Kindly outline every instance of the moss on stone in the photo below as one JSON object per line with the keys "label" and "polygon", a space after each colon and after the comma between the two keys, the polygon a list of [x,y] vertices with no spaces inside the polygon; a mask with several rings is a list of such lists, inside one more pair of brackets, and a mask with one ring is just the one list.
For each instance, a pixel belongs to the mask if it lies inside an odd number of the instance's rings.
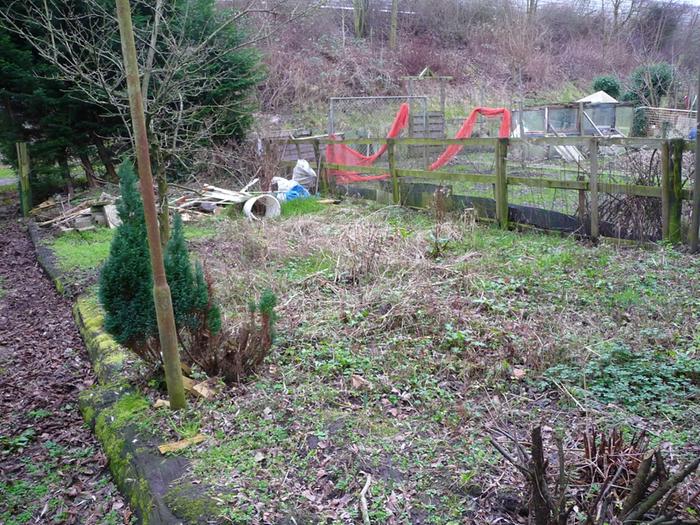
{"label": "moss on stone", "polygon": [[173,514],[187,523],[192,523],[207,522],[208,519],[216,515],[213,511],[216,507],[216,502],[209,496],[204,493],[201,486],[197,486],[190,483],[184,483],[170,488],[164,497],[164,501]]}
{"label": "moss on stone", "polygon": [[147,481],[135,471],[132,453],[127,450],[127,445],[124,437],[123,426],[132,418],[142,411],[145,399],[138,394],[127,394],[121,398],[111,407],[99,413],[96,418],[95,433],[102,445],[109,462],[110,470],[121,491],[128,495],[130,504],[138,512],[142,524],[147,525],[153,505],[153,498]]}

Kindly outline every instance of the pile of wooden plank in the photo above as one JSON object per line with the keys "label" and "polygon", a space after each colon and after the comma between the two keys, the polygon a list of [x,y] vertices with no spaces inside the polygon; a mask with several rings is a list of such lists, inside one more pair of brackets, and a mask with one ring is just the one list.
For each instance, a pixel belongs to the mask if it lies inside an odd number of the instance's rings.
{"label": "pile of wooden plank", "polygon": [[172,208],[180,212],[211,213],[215,213],[221,206],[234,205],[241,205],[253,197],[260,194],[260,192],[251,192],[247,190],[259,181],[256,178],[239,191],[226,189],[207,184],[203,184],[203,189],[200,191],[191,190],[189,194],[184,195],[175,200],[171,204]]}
{"label": "pile of wooden plank", "polygon": [[85,198],[75,197],[71,198],[53,197],[41,203],[31,211],[31,215],[36,219],[38,225],[44,227],[57,227],[64,231],[74,230],[81,231],[90,230],[98,226],[116,228],[120,223],[115,203],[115,197],[103,192],[98,198]]}

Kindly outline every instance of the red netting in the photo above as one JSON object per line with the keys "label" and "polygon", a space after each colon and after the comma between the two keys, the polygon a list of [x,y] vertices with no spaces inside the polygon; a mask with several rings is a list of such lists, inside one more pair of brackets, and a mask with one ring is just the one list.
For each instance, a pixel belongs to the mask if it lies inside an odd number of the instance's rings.
{"label": "red netting", "polygon": [[[344,144],[328,144],[326,150],[326,159],[328,163],[360,167],[371,166],[388,148],[387,144],[382,145],[380,149],[371,156],[366,156]],[[403,103],[400,108],[388,133],[387,138],[396,138],[407,125],[409,116],[409,104]],[[369,180],[378,180],[387,178],[389,175],[385,174],[370,176],[361,176],[356,172],[352,172],[337,170],[331,170],[330,174],[335,175],[338,182],[343,183],[357,182]]]}
{"label": "red netting", "polygon": [[[479,107],[474,109],[470,115],[464,122],[462,126],[455,135],[456,140],[470,137],[479,115],[489,118],[501,117],[501,124],[499,130],[499,138],[506,138],[510,137],[511,119],[510,111],[504,108],[483,108]],[[462,145],[454,144],[447,147],[434,163],[429,166],[429,172],[438,169],[446,164],[456,156],[460,152],[463,147]]]}
{"label": "red netting", "polygon": [[[384,144],[377,152],[370,156],[366,156],[344,144],[327,144],[326,153],[327,163],[361,167],[371,166],[386,151],[388,146]],[[479,115],[489,118],[501,117],[501,124],[499,130],[499,138],[506,138],[510,136],[511,118],[510,111],[504,108],[476,108],[464,122],[462,126],[455,136],[456,140],[470,137]],[[359,175],[359,173],[341,170],[329,170],[329,174],[336,177],[337,182],[343,184],[373,180],[380,180],[388,178],[390,174],[370,175]],[[409,116],[409,104],[403,103],[400,108],[386,138],[396,138],[407,125]],[[428,169],[432,171],[438,169],[446,164],[456,156],[462,149],[463,145],[450,145]]]}

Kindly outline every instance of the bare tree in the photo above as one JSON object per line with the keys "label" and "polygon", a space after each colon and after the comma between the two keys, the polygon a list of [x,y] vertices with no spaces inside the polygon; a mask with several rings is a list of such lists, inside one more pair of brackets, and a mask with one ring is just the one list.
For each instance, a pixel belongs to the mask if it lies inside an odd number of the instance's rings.
{"label": "bare tree", "polygon": [[[196,21],[196,0],[186,0],[175,7],[164,1],[135,0],[132,4],[134,10],[152,14],[150,22],[135,29],[135,35],[151,151],[156,167],[162,240],[169,238],[166,171],[190,169],[195,153],[231,131],[227,121],[233,114],[241,114],[250,102],[243,96],[224,97],[215,95],[222,85],[239,81],[238,72],[221,66],[234,51],[243,52],[316,6],[315,2],[248,0],[234,3],[231,8],[218,10],[215,19],[209,20],[195,40],[184,29]],[[120,117],[124,123],[122,137],[109,137],[117,143],[134,144],[129,125],[129,111],[126,77],[120,57],[118,23],[114,11],[98,0],[68,3],[60,0],[10,0],[0,12],[0,25],[19,35],[32,45],[40,56],[58,69],[58,79],[79,90],[87,100],[100,107],[106,117]],[[220,38],[232,27],[245,21],[254,29],[237,39]]]}

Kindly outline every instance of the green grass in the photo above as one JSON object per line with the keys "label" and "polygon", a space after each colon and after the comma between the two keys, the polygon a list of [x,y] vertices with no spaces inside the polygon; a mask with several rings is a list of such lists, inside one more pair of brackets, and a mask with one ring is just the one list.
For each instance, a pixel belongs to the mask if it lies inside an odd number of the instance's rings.
{"label": "green grass", "polygon": [[285,201],[281,203],[281,213],[282,217],[291,217],[322,212],[326,207],[326,205],[319,203],[317,198],[310,197],[308,198],[300,198],[289,201]]}
{"label": "green grass", "polygon": [[0,179],[15,179],[17,178],[15,173],[13,169],[9,167],[0,167]]}
{"label": "green grass", "polygon": [[99,228],[94,230],[82,232],[73,231],[64,233],[53,240],[51,246],[58,259],[61,269],[65,271],[95,269],[106,260],[114,231],[106,228]]}
{"label": "green grass", "polygon": [[[83,232],[71,231],[60,235],[51,241],[50,245],[58,259],[62,271],[89,270],[97,268],[108,258],[111,241],[115,231],[107,228],[96,228],[98,229]],[[216,232],[216,223],[212,220],[185,224],[185,237],[189,240],[199,240],[213,236]]]}
{"label": "green grass", "polygon": [[[371,520],[386,523],[386,502],[396,493],[422,494],[403,507],[397,522],[455,523],[480,522],[470,494],[492,485],[505,468],[486,438],[496,413],[519,435],[541,420],[578,443],[585,410],[591,410],[584,422],[605,430],[616,425],[646,427],[656,440],[669,440],[683,457],[700,436],[691,422],[700,417],[696,365],[700,344],[694,328],[700,319],[699,286],[695,278],[700,262],[663,246],[653,250],[619,250],[612,244],[589,247],[569,237],[509,231],[480,226],[466,233],[458,222],[445,225],[451,235],[444,254],[437,261],[426,256],[434,220],[430,213],[349,201],[326,209],[321,217],[306,215],[308,203],[299,202],[300,211],[267,223],[264,232],[239,220],[221,228],[219,242],[208,244],[202,256],[217,278],[215,284],[224,312],[245,312],[245,301],[252,291],[271,286],[279,298],[278,337],[271,356],[242,393],[205,403],[196,425],[215,439],[185,453],[192,461],[195,477],[213,484],[217,496],[236,508],[226,516],[235,523],[247,523],[258,517],[254,501],[276,516],[303,516],[309,501],[287,485],[291,478],[314,494],[331,491],[335,498],[359,494],[367,472],[372,472]],[[344,509],[353,520],[360,519],[353,504]]]}
{"label": "green grass", "polygon": [[[191,460],[193,478],[211,487],[211,495],[223,503],[215,511],[238,524],[263,521],[261,507],[275,523],[293,515],[298,522],[311,522],[320,509],[341,501],[348,520],[361,521],[355,502],[368,473],[373,474],[369,510],[372,523],[387,523],[390,508],[399,523],[485,523],[485,514],[499,512],[498,500],[483,491],[501,481],[506,465],[487,440],[496,416],[511,431],[521,436],[541,420],[576,444],[585,426],[647,428],[655,442],[668,441],[679,458],[685,458],[700,438],[694,421],[700,416],[697,406],[700,304],[699,260],[663,246],[652,250],[621,250],[604,242],[593,248],[568,237],[507,231],[481,226],[467,232],[459,222],[444,225],[451,238],[441,258],[426,257],[434,218],[428,213],[349,200],[316,216],[300,203],[301,213],[266,222],[264,229],[241,219],[216,225],[216,239],[200,244],[202,258],[211,270],[222,309],[238,321],[249,297],[270,286],[279,298],[277,336],[271,356],[242,389],[225,390],[213,400],[197,400],[185,414],[151,410],[138,398],[123,407],[129,423],[158,429],[165,442],[204,432],[208,441],[179,453]],[[393,507],[397,494],[416,496]]]}
{"label": "green grass", "polygon": [[[0,180],[4,181],[9,180],[16,180],[16,175],[13,169],[8,167],[0,167]],[[13,184],[0,184],[0,194],[8,194],[17,192],[18,188],[17,182]]]}

